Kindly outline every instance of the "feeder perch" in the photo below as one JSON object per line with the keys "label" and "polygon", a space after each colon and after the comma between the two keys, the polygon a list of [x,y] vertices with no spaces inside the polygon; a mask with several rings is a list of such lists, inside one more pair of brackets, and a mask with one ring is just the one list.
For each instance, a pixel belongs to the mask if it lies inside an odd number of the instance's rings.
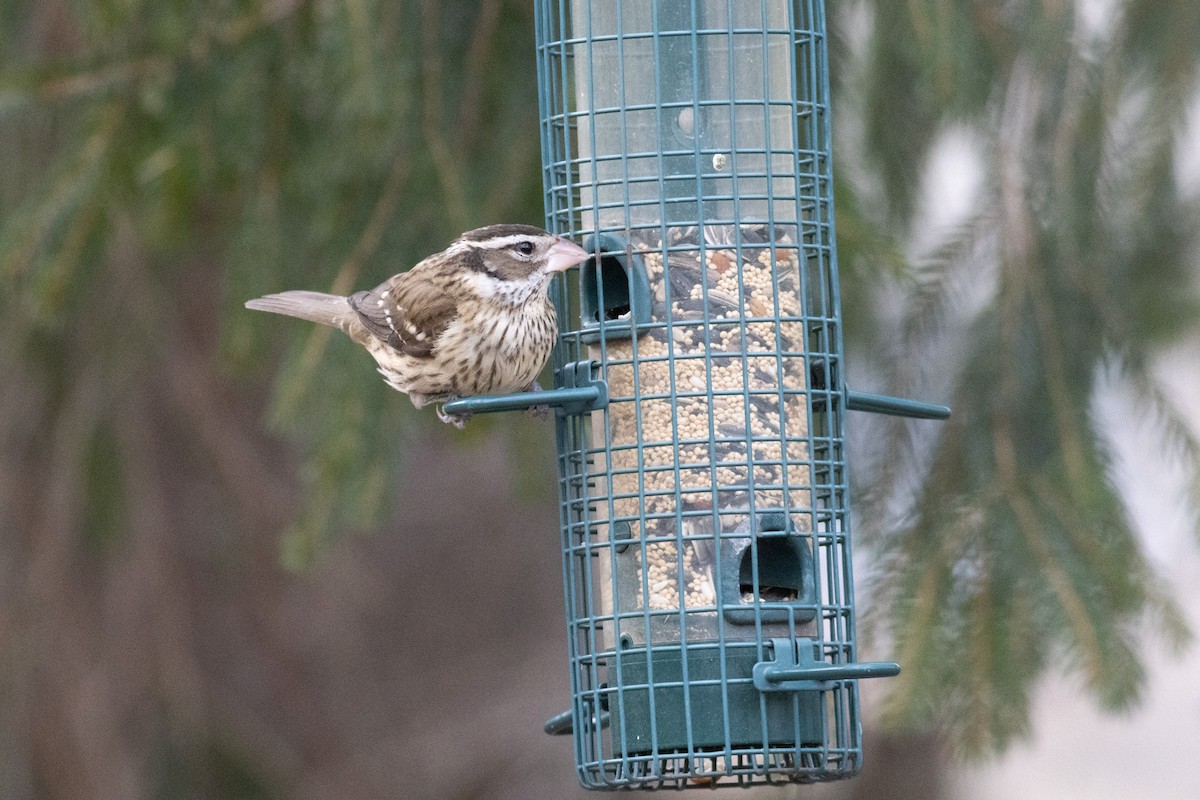
{"label": "feeder perch", "polygon": [[610,0],[537,0],[536,14],[544,188],[548,230],[580,240],[593,257],[553,290],[562,333],[554,355],[555,389],[547,392],[461,400],[445,406],[449,414],[556,405],[563,564],[572,694],[571,709],[545,723],[547,732],[573,735],[578,775],[586,788],[681,788],[832,779],[854,774],[862,762],[857,680],[897,674],[897,664],[856,662],[843,418],[847,409],[937,419],[950,414],[944,406],[849,391],[844,387],[832,196],[825,17],[820,0],[660,0],[643,4]]}

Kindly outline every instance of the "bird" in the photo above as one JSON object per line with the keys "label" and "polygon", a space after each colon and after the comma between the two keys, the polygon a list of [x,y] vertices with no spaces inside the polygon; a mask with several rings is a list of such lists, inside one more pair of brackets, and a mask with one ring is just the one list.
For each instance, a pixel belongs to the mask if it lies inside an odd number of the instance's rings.
{"label": "bird", "polygon": [[463,233],[441,252],[431,255],[372,289],[345,296],[298,290],[268,295],[245,302],[246,308],[300,318],[342,330],[373,356],[388,386],[406,394],[417,409],[434,403],[439,419],[462,429],[470,414],[447,414],[441,406],[451,400],[478,395],[541,390],[536,379],[547,361],[558,333],[557,314],[548,294],[551,278],[591,256],[574,242],[528,224],[494,224]]}

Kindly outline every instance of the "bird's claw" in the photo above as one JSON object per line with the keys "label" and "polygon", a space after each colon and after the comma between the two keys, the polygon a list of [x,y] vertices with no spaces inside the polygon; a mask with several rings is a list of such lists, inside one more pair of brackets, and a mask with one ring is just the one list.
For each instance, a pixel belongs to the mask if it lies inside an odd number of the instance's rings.
{"label": "bird's claw", "polygon": [[550,415],[551,409],[549,405],[535,405],[527,408],[526,413],[535,418],[541,420],[547,419]]}
{"label": "bird's claw", "polygon": [[449,414],[445,412],[443,406],[439,405],[435,408],[438,417],[442,422],[453,425],[459,429],[463,429],[467,421],[471,418],[472,414]]}
{"label": "bird's claw", "polygon": [[[544,420],[550,416],[550,406],[546,405],[536,405],[525,408],[525,413],[537,419]],[[527,387],[526,391],[532,393],[538,393],[546,390],[535,380]]]}

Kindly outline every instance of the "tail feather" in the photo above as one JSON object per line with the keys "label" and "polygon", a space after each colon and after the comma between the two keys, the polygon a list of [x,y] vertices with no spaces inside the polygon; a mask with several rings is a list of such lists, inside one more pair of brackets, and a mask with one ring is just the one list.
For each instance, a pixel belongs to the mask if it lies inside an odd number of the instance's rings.
{"label": "tail feather", "polygon": [[263,296],[245,303],[246,308],[295,317],[325,325],[336,327],[348,332],[354,313],[346,297],[316,292],[298,290]]}

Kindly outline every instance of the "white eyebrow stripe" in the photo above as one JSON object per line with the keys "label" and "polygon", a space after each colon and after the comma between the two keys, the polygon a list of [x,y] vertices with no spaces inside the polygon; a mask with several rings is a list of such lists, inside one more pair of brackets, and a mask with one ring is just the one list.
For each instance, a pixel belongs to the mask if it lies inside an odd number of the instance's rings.
{"label": "white eyebrow stripe", "polygon": [[499,249],[511,246],[523,241],[531,240],[540,237],[524,234],[517,234],[508,236],[493,238],[481,241],[468,241],[464,243],[470,247],[490,249]]}

